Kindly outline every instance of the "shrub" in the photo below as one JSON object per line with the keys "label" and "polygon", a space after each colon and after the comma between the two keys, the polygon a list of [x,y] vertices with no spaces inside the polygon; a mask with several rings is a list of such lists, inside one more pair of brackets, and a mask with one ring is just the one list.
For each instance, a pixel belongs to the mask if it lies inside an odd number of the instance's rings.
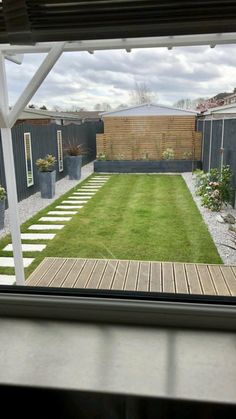
{"label": "shrub", "polygon": [[167,148],[162,154],[162,158],[165,160],[170,160],[174,159],[175,155],[174,150],[171,148]]}
{"label": "shrub", "polygon": [[99,153],[96,157],[98,161],[106,161],[107,159],[106,154],[104,153]]}
{"label": "shrub", "polygon": [[192,155],[192,152],[190,151],[188,152],[184,152],[183,154],[183,158],[184,160],[188,160],[191,159]]}
{"label": "shrub", "polygon": [[0,201],[5,199],[7,194],[6,195],[6,191],[4,187],[0,185]]}
{"label": "shrub", "polygon": [[232,172],[229,166],[223,166],[221,172],[217,169],[211,169],[208,173],[198,170],[194,172],[195,180],[196,194],[200,196],[201,198],[202,205],[214,211],[220,211],[224,205],[230,204],[232,197],[232,189],[231,184],[232,176]]}
{"label": "shrub", "polygon": [[36,161],[36,166],[38,167],[39,171],[46,172],[50,172],[54,170],[54,167],[56,162],[56,158],[53,156],[48,154],[43,159],[41,158]]}
{"label": "shrub", "polygon": [[67,155],[72,156],[79,156],[87,154],[87,150],[85,148],[83,144],[78,144],[78,141],[76,140],[72,140],[74,141],[69,141],[67,146],[63,149],[66,151]]}

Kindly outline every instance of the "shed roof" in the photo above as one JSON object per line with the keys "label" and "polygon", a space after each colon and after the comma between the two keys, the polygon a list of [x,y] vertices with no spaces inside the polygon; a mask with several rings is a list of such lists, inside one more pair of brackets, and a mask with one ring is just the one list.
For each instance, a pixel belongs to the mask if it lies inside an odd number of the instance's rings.
{"label": "shed roof", "polygon": [[232,103],[234,104],[225,105],[212,108],[208,109],[207,111],[203,113],[203,116],[208,116],[214,114],[236,114],[236,103]]}
{"label": "shed roof", "polygon": [[102,113],[101,116],[104,117],[117,117],[122,116],[120,117],[137,116],[169,116],[167,115],[176,116],[191,116],[197,115],[197,112],[195,111],[184,110],[176,108],[164,106],[163,105],[147,104],[143,104],[141,105],[135,106],[119,110],[108,112]]}
{"label": "shed roof", "polygon": [[82,121],[87,120],[96,120],[100,119],[99,112],[95,111],[90,111],[68,112],[61,112],[49,110],[36,109],[32,108],[26,108],[22,113],[19,119],[57,119],[78,120]]}

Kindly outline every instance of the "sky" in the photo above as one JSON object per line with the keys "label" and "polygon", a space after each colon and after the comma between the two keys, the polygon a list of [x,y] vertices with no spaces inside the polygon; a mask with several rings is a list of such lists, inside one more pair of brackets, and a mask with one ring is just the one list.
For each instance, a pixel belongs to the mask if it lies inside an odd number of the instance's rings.
{"label": "sky", "polygon": [[[195,99],[199,97],[210,97],[220,92],[226,91],[231,92],[236,86],[236,45],[226,45],[213,48],[203,46],[174,48],[170,51],[166,48],[136,49],[129,53],[123,50],[103,51],[97,51],[92,55],[87,52],[64,53],[60,58],[33,98],[30,102],[38,106],[46,105],[49,110],[55,107],[65,110],[84,108],[92,111],[97,103],[109,103],[113,109],[123,104],[128,106],[132,104],[130,93],[134,87],[135,83],[145,83],[153,93],[155,98],[154,102],[165,105],[172,105],[177,101],[184,98]],[[9,101],[12,106],[44,58],[45,54],[25,54],[22,66],[7,61],[7,74],[9,90]]]}

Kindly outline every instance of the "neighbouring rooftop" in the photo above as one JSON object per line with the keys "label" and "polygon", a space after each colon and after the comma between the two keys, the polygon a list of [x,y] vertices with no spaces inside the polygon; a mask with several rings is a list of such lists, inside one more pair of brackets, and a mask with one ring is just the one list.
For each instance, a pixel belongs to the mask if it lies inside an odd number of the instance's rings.
{"label": "neighbouring rooftop", "polygon": [[141,105],[135,106],[113,111],[106,112],[99,114],[103,117],[115,117],[122,116],[120,117],[139,116],[170,116],[168,115],[175,116],[192,116],[197,115],[197,111],[184,110],[172,107],[162,106],[164,105],[152,104],[143,104]]}

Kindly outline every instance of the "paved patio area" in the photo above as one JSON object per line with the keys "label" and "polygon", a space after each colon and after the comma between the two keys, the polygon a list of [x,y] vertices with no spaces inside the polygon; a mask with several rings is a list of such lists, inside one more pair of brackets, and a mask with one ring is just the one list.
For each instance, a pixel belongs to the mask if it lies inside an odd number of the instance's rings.
{"label": "paved patio area", "polygon": [[236,296],[236,266],[214,265],[183,263],[159,262],[119,260],[62,258],[45,258],[42,262],[30,276],[27,281],[27,285],[34,286],[98,289],[140,291],[176,293],[211,295]]}

